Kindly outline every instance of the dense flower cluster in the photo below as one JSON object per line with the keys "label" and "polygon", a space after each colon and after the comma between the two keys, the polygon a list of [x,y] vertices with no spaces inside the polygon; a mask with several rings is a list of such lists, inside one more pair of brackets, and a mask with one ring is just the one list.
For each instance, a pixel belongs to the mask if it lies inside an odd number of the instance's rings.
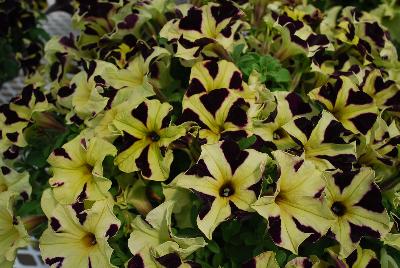
{"label": "dense flower cluster", "polygon": [[43,12],[47,6],[47,1],[43,0],[0,0],[0,7],[0,84],[18,75],[19,68],[23,70],[24,74],[32,74],[39,65],[44,53],[44,45],[48,37],[47,33],[42,29],[39,22],[43,17]]}
{"label": "dense flower cluster", "polygon": [[396,267],[400,260],[399,118],[400,106],[400,84],[398,55],[388,32],[373,15],[350,7],[337,7],[324,11],[306,3],[250,1],[176,5],[168,0],[136,1],[76,1],[73,23],[80,34],[54,38],[46,44],[45,63],[29,80],[21,95],[0,107],[1,142],[0,209],[0,267],[11,267],[17,248],[27,245],[32,235],[37,237],[44,262],[52,267],[360,267]]}

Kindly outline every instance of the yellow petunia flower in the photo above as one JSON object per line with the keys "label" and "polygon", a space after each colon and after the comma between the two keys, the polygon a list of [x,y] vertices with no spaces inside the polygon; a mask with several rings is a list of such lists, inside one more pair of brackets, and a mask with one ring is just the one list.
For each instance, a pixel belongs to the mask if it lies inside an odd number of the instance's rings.
{"label": "yellow petunia flower", "polygon": [[16,171],[8,166],[0,158],[0,195],[7,193],[14,193],[20,196],[22,199],[27,200],[31,194],[32,188],[29,182],[29,174],[27,171],[20,173]]}
{"label": "yellow petunia flower", "polygon": [[311,91],[309,94],[310,98],[323,104],[327,110],[331,112],[337,120],[341,122],[345,128],[356,134],[360,133],[364,135],[372,128],[377,118],[377,114],[378,110],[372,98],[366,93],[360,90],[356,84],[348,77],[343,75],[338,77],[333,77],[324,85]]}
{"label": "yellow petunia flower", "polygon": [[326,234],[332,221],[332,217],[328,210],[323,197],[323,192],[325,187],[325,183],[320,172],[311,162],[281,151],[274,151],[273,155],[278,164],[278,171],[279,177],[277,183],[276,190],[273,195],[260,197],[251,207],[256,210],[259,214],[268,220],[269,226],[269,233],[276,244],[296,254],[298,253],[298,248],[303,241],[311,236],[318,238]]}
{"label": "yellow petunia flower", "polygon": [[358,170],[344,172],[340,171],[333,171],[325,172],[323,175],[326,181],[326,191],[327,207],[329,207],[334,217],[334,221],[331,226],[331,230],[340,245],[340,256],[345,257],[349,256],[357,246],[361,238],[365,236],[379,238],[385,236],[389,231],[391,226],[388,215],[382,204],[382,199],[380,190],[374,182],[374,170],[364,167]]}
{"label": "yellow petunia flower", "polygon": [[114,145],[102,139],[95,137],[90,138],[80,135],[67,143],[60,148],[54,150],[48,159],[53,175],[50,179],[49,182],[54,192],[54,196],[61,204],[71,204],[77,201],[81,201],[85,199],[96,200],[104,199],[111,186],[111,181],[103,176],[103,168],[102,163],[106,156],[116,156],[117,150]]}
{"label": "yellow petunia flower", "polygon": [[15,216],[13,209],[14,198],[15,198],[16,193],[6,192],[0,195],[0,267],[11,267],[16,257],[16,252],[18,248],[25,247],[29,244],[30,238],[24,225],[19,217]]}
{"label": "yellow petunia flower", "polygon": [[44,262],[51,267],[116,267],[109,263],[113,250],[108,243],[107,240],[116,234],[120,226],[120,222],[115,216],[112,211],[113,206],[108,200],[96,201],[91,207],[86,209],[84,203],[76,203],[72,205],[63,205],[57,202],[49,188],[43,194],[41,202],[42,208],[49,220],[49,225],[40,238],[39,245]]}
{"label": "yellow petunia flower", "polygon": [[228,52],[232,52],[234,46],[241,42],[242,37],[238,34],[241,28],[245,27],[245,23],[239,19],[245,14],[232,3],[228,1],[224,1],[219,4],[211,2],[201,7],[197,7],[193,6],[186,11],[182,19],[174,19],[166,23],[160,32],[160,36],[169,40],[169,41],[177,44],[175,56],[187,60],[197,59],[203,55],[216,56],[220,53],[220,47]]}
{"label": "yellow petunia flower", "polygon": [[156,264],[163,262],[165,257],[171,254],[177,254],[179,259],[184,259],[198,249],[206,246],[205,240],[201,237],[195,237],[191,238],[187,237],[177,237],[172,231],[172,215],[174,204],[172,201],[166,201],[148,213],[144,221],[140,216],[136,217],[132,224],[133,231],[130,236],[128,243],[129,248],[133,256],[128,263],[128,267],[151,267],[160,267]]}
{"label": "yellow petunia flower", "polygon": [[172,109],[171,105],[167,103],[161,103],[157,100],[146,100],[135,107],[129,106],[129,108],[117,114],[112,124],[123,134],[124,145],[122,150],[116,157],[115,162],[118,166],[120,170],[127,173],[140,170],[143,177],[150,180],[163,181],[167,179],[169,175],[170,166],[173,160],[173,155],[168,146],[173,142],[186,134],[186,129],[184,125],[176,126],[170,125],[170,119],[169,114]]}
{"label": "yellow petunia flower", "polygon": [[172,183],[176,186],[192,190],[203,202],[203,208],[201,209],[197,218],[197,226],[205,235],[208,239],[212,239],[212,233],[218,225],[239,211],[254,211],[250,206],[255,201],[260,190],[260,184],[266,164],[271,161],[270,157],[266,154],[251,149],[241,150],[237,144],[231,141],[224,141],[216,144],[202,146],[200,158],[197,163],[188,170],[177,177]]}

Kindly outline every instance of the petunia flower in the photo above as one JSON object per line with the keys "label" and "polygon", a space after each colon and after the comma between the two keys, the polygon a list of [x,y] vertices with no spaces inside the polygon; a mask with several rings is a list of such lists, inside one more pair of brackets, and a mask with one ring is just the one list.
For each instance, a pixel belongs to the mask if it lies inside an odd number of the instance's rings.
{"label": "petunia flower", "polygon": [[176,220],[176,227],[184,229],[185,228],[196,228],[193,222],[191,213],[187,212],[192,209],[193,203],[193,197],[190,191],[186,189],[174,186],[173,184],[168,184],[170,185],[163,184],[163,194],[166,201],[170,201],[174,202],[173,211],[174,217]]}
{"label": "petunia flower", "polygon": [[81,2],[83,1],[75,3],[77,12],[75,12],[72,18],[72,22],[75,28],[80,30],[83,33],[78,37],[77,44],[81,50],[85,50],[94,53],[92,52],[102,46],[98,43],[101,41],[102,37],[113,31],[115,25],[112,17],[116,14],[118,9],[122,7],[121,3],[109,2],[92,1],[88,2]]}
{"label": "petunia flower", "polygon": [[221,53],[226,56],[226,52],[221,52],[221,48],[228,52],[232,52],[234,46],[241,42],[240,30],[246,25],[239,19],[245,14],[230,1],[224,1],[219,4],[211,2],[201,7],[197,7],[193,6],[183,13],[183,17],[179,19],[174,19],[168,22],[163,27],[160,32],[160,36],[167,39],[171,42],[177,45],[175,56],[187,60],[194,60],[204,55],[218,57]]}
{"label": "petunia flower", "polygon": [[200,126],[199,135],[200,139],[205,139],[207,143],[211,144],[216,142],[222,137],[229,136],[234,139],[247,136],[251,127],[248,111],[254,101],[255,95],[243,81],[241,73],[233,63],[222,60],[221,61],[209,60],[197,63],[192,67],[189,86],[182,101],[182,116],[180,120],[184,122],[192,121],[196,123]]}
{"label": "petunia flower", "polygon": [[184,125],[174,126],[170,125],[170,119],[169,114],[172,109],[171,105],[167,103],[161,103],[157,100],[146,100],[136,107],[129,106],[129,108],[117,114],[112,124],[123,134],[123,138],[126,142],[123,149],[118,155],[115,160],[120,170],[127,173],[140,170],[143,177],[150,180],[164,181],[168,178],[170,167],[173,160],[173,155],[168,146],[173,142],[186,134],[186,129]]}
{"label": "petunia flower", "polygon": [[9,104],[3,105],[0,110],[0,126],[2,130],[1,134],[3,143],[0,147],[5,147],[13,145],[20,147],[25,147],[27,144],[23,134],[24,129],[28,126],[28,122],[34,121],[33,115],[44,112],[51,109],[52,105],[50,105],[47,98],[41,88],[34,83],[26,85],[22,90],[21,93],[10,100]]}
{"label": "petunia flower", "polygon": [[360,139],[360,143],[357,148],[357,152],[359,156],[359,163],[372,167],[373,167],[376,173],[376,180],[379,181],[383,179],[389,178],[398,173],[399,156],[399,150],[398,145],[400,141],[400,132],[394,120],[389,126],[380,115],[372,129],[366,136]]}
{"label": "petunia flower", "polygon": [[265,118],[259,118],[253,119],[253,132],[272,148],[281,149],[287,149],[296,146],[295,142],[288,134],[286,130],[282,128],[287,123],[300,116],[309,116],[313,114],[313,110],[311,105],[303,101],[301,97],[297,93],[291,92],[272,92],[273,95],[276,101],[276,108]]}
{"label": "petunia flower", "polygon": [[239,211],[253,211],[250,206],[256,199],[259,192],[261,180],[265,166],[271,161],[268,155],[251,149],[241,150],[237,144],[231,141],[224,141],[216,144],[202,146],[200,158],[197,163],[184,173],[180,174],[173,182],[174,185],[191,190],[203,201],[203,206],[197,218],[197,226],[205,235],[208,239],[212,239],[212,233],[218,225]]}
{"label": "petunia flower", "polygon": [[169,257],[173,258],[170,254],[177,255],[179,260],[184,259],[198,249],[206,246],[206,243],[202,237],[192,237],[194,238],[176,236],[172,231],[172,215],[174,204],[172,201],[166,201],[148,213],[145,221],[139,216],[135,218],[131,224],[133,230],[128,241],[128,245],[133,256],[128,263],[128,267],[158,267],[156,262],[163,263]]}
{"label": "petunia flower", "polygon": [[198,94],[209,93],[214,90],[223,88],[231,90],[247,100],[254,98],[254,94],[250,90],[248,85],[243,80],[242,72],[236,67],[234,63],[224,60],[207,60],[205,61],[198,62],[191,67],[191,71],[188,89],[186,90],[184,98],[187,99]]}
{"label": "petunia flower", "polygon": [[195,122],[200,126],[199,133],[200,139],[204,139],[207,143],[212,144],[224,137],[230,137],[236,140],[237,139],[248,136],[251,128],[251,122],[247,111],[250,107],[250,104],[230,90],[224,88],[212,90],[210,93],[198,94],[189,98],[185,98],[182,103],[183,109],[181,121],[186,122]]}
{"label": "petunia flower", "polygon": [[110,39],[115,40],[121,39],[127,36],[133,36],[140,40],[148,40],[155,34],[155,30],[159,30],[167,21],[169,13],[174,11],[175,3],[170,1],[152,1],[130,2],[124,3],[123,7],[118,10],[117,14],[111,17],[115,24],[114,32],[110,34]]}
{"label": "petunia flower", "polygon": [[[242,268],[278,268],[280,267],[277,261],[275,252],[271,251],[266,251],[254,257],[242,265]],[[315,256],[311,256],[310,258],[304,257],[297,257],[293,259],[286,263],[285,268],[324,268],[328,266],[323,263]]]}
{"label": "petunia flower", "polygon": [[257,211],[262,216],[268,220],[269,226],[268,231],[272,238],[275,244],[288,250],[296,254],[301,243],[312,235],[312,238],[318,238],[326,234],[332,221],[332,217],[329,212],[323,197],[323,192],[325,187],[325,183],[320,172],[311,162],[281,151],[274,151],[273,155],[278,165],[278,172],[279,176],[274,194],[260,197],[251,207]]}
{"label": "petunia flower", "polygon": [[364,65],[373,62],[378,65],[384,65],[384,62],[393,62],[394,59],[397,59],[397,51],[390,39],[390,35],[386,29],[370,14],[366,12],[361,12],[354,7],[349,6],[342,8],[341,17],[338,22],[337,26],[336,38],[346,44],[353,45],[357,51],[364,59]]}
{"label": "petunia flower", "polygon": [[51,267],[116,267],[109,262],[113,251],[107,240],[116,234],[120,226],[120,222],[115,216],[112,211],[112,206],[109,200],[96,201],[91,207],[86,209],[84,203],[76,203],[72,205],[63,205],[57,202],[53,195],[51,190],[47,189],[43,194],[41,202],[41,206],[49,220],[48,228],[43,233],[39,242],[39,246],[44,262]]}
{"label": "petunia flower", "polygon": [[[111,108],[104,111],[98,114],[93,118],[84,122],[87,127],[86,131],[93,134],[95,136],[106,140],[112,142],[120,136],[119,131],[112,124],[114,120],[119,113],[124,111],[130,107],[139,105],[141,103],[146,99],[138,97],[136,98],[130,98],[135,95],[128,94],[131,93],[127,91],[122,94],[117,94],[118,97],[113,100]],[[122,93],[122,89],[121,91],[118,93]]]}
{"label": "petunia flower", "polygon": [[59,203],[66,204],[71,204],[77,201],[82,201],[83,199],[98,200],[104,199],[111,186],[111,181],[103,176],[103,168],[102,163],[106,156],[115,156],[118,150],[110,143],[100,138],[94,137],[87,137],[80,135],[62,146],[62,147],[54,150],[48,159],[53,175],[50,179],[49,182],[54,192],[54,196]]}
{"label": "petunia flower", "polygon": [[310,256],[312,257],[297,257],[289,261],[285,266],[285,268],[322,268],[329,267],[328,264],[321,261],[315,256]]}
{"label": "petunia flower", "polygon": [[147,215],[153,208],[147,196],[147,188],[145,183],[142,179],[135,177],[131,176],[127,176],[124,181],[129,180],[129,183],[119,183],[120,188],[122,193],[116,197],[116,205],[124,209],[129,209],[134,208],[142,215]]}
{"label": "petunia flower", "polygon": [[26,171],[20,173],[15,170],[4,163],[3,160],[0,160],[0,195],[8,193],[14,193],[20,196],[23,200],[27,200],[31,194],[32,188],[29,182],[29,173]]}
{"label": "petunia flower", "polygon": [[359,246],[358,246],[356,250],[345,259],[347,267],[357,268],[380,267],[381,264],[376,254],[373,250],[369,249],[364,249]]}
{"label": "petunia flower", "polygon": [[168,267],[187,268],[199,268],[202,266],[201,265],[193,261],[189,260],[183,261],[181,257],[176,253],[170,253],[163,256],[156,258],[157,263],[163,267]]}
{"label": "petunia flower", "polygon": [[107,84],[118,90],[124,90],[130,93],[132,99],[148,97],[154,95],[153,87],[151,83],[150,70],[151,67],[154,62],[166,57],[169,56],[169,52],[165,49],[160,47],[155,47],[145,53],[151,53],[145,57],[140,53],[138,53],[128,62],[126,67],[120,69],[114,65],[110,65],[104,69],[102,76]]}
{"label": "petunia flower", "polygon": [[272,44],[275,48],[276,52],[274,56],[283,61],[289,57],[304,53],[307,57],[312,57],[316,52],[323,50],[333,50],[333,47],[326,35],[314,32],[312,28],[305,22],[296,18],[292,18],[289,13],[278,14],[272,11],[272,15],[268,15],[264,17],[265,23],[273,30],[279,33],[276,37],[280,40]]}
{"label": "petunia flower", "polygon": [[16,112],[20,118],[27,120],[31,120],[33,113],[38,112],[43,112],[51,108],[45,95],[42,91],[42,89],[32,84],[29,84],[24,87],[19,95],[10,100],[10,109]]}
{"label": "petunia flower", "polygon": [[358,247],[347,257],[343,258],[337,255],[336,247],[327,249],[327,250],[331,257],[335,262],[336,266],[346,268],[364,268],[381,267],[381,264],[377,257],[375,252],[370,249],[365,249],[360,246],[356,246]]}
{"label": "petunia flower", "polygon": [[48,78],[49,82],[52,86],[52,90],[56,90],[56,94],[58,99],[64,97],[63,91],[63,87],[70,83],[69,71],[75,67],[75,61],[78,61],[80,58],[80,53],[77,47],[75,36],[71,32],[69,36],[57,37],[53,37],[46,43],[45,48],[45,53],[46,65],[44,70],[47,76],[43,75],[44,77]]}
{"label": "petunia flower", "polygon": [[254,257],[248,261],[244,263],[243,262],[242,268],[266,268],[264,267],[273,268],[278,268],[280,267],[276,260],[276,256],[275,252],[271,251],[266,251]]}
{"label": "petunia flower", "polygon": [[388,108],[391,110],[399,111],[400,107],[400,89],[398,85],[395,81],[385,78],[382,73],[379,69],[373,69],[367,72],[366,73],[360,86],[361,90],[366,93],[373,98],[376,105],[382,110]]}
{"label": "petunia flower", "polygon": [[85,70],[80,72],[74,76],[71,80],[69,88],[71,99],[72,110],[70,113],[70,117],[76,115],[83,120],[87,118],[93,117],[104,109],[109,101],[109,98],[103,94],[104,90],[103,85],[103,78],[100,76],[106,69],[113,64],[101,61],[90,61],[86,63]]}
{"label": "petunia flower", "polygon": [[20,117],[17,112],[11,109],[10,104],[4,104],[0,106],[0,125],[1,131],[0,136],[1,140],[0,145],[1,152],[3,152],[13,145],[20,147],[23,147],[27,145],[26,141],[23,134],[23,130],[29,125],[29,121],[25,119]]}
{"label": "petunia flower", "polygon": [[364,135],[371,129],[377,118],[377,108],[372,98],[364,92],[358,89],[358,86],[348,77],[343,75],[338,77],[332,77],[327,84],[313,90],[309,94],[310,98],[323,104],[327,110],[333,114],[337,120],[341,122],[345,128],[356,134],[360,133]]}
{"label": "petunia flower", "polygon": [[349,256],[357,246],[360,240],[363,236],[378,238],[385,236],[390,230],[390,223],[388,214],[382,204],[380,190],[374,182],[375,177],[372,169],[364,167],[358,170],[344,172],[340,171],[331,171],[323,173],[326,181],[326,193],[327,205],[330,209],[335,219],[331,226],[331,230],[340,245],[340,256],[345,257]]}
{"label": "petunia flower", "polygon": [[16,194],[11,192],[6,192],[1,194],[0,195],[0,267],[11,268],[13,264],[16,257],[16,252],[18,248],[25,247],[29,244],[30,238],[25,228],[23,223],[20,218],[15,215],[13,209],[14,199]]}
{"label": "petunia flower", "polygon": [[[116,89],[113,98],[109,100],[106,109],[98,114],[93,118],[85,122],[89,129],[97,136],[105,139],[111,142],[115,140],[119,135],[119,131],[114,127],[112,123],[117,115],[125,110],[138,105],[146,99],[144,98],[155,95],[146,70],[151,66],[143,66],[142,59],[144,58],[140,55],[135,57],[129,66],[134,65],[136,66],[129,72],[129,68],[119,70],[115,67],[108,66],[102,75],[108,81],[103,81],[109,86]],[[153,59],[157,57],[157,53],[153,53],[154,57],[150,56],[148,57]],[[141,70],[143,70],[144,74],[136,75]],[[148,61],[147,64],[151,64]],[[131,72],[134,69],[134,73]],[[121,79],[122,76],[125,79]]]}
{"label": "petunia flower", "polygon": [[309,119],[305,117],[300,117],[293,120],[283,126],[282,129],[300,145],[300,149],[296,148],[304,154],[304,158],[313,162],[316,167],[323,171],[327,169],[333,169],[337,168],[344,169],[351,169],[357,158],[355,142],[349,142],[349,140],[352,136],[332,114],[324,110],[320,117],[316,117]]}

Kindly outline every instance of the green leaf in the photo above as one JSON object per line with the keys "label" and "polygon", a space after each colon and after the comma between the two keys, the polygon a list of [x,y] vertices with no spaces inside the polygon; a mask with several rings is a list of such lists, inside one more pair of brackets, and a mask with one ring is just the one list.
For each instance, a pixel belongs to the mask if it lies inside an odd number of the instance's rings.
{"label": "green leaf", "polygon": [[211,240],[209,241],[208,242],[207,248],[212,252],[216,254],[222,253],[221,252],[219,245],[215,242],[216,241]]}
{"label": "green leaf", "polygon": [[247,138],[242,138],[242,139],[238,141],[238,144],[241,150],[244,150],[249,148],[255,143],[257,139],[255,135],[253,135]]}
{"label": "green leaf", "polygon": [[282,266],[286,262],[287,256],[286,252],[283,250],[278,250],[276,253],[276,259],[279,265]]}
{"label": "green leaf", "polygon": [[248,80],[249,77],[254,70],[260,74],[260,82],[265,83],[268,88],[273,91],[280,90],[288,90],[291,79],[291,76],[289,71],[283,67],[278,60],[273,57],[269,55],[261,55],[257,53],[253,52],[247,52],[242,55],[243,47],[244,46],[240,45],[235,47],[232,56],[236,65],[237,65],[242,72],[245,80]]}

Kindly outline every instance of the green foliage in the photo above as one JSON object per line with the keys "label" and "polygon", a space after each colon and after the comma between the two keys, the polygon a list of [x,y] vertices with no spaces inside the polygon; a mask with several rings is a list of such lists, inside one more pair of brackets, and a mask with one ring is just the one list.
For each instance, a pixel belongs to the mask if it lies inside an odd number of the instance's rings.
{"label": "green foliage", "polygon": [[127,243],[121,243],[121,241],[126,241],[129,239],[129,235],[131,216],[127,211],[123,211],[116,206],[114,208],[114,213],[121,222],[121,226],[116,235],[109,239],[109,243],[114,249],[113,253],[111,257],[111,263],[118,267],[123,267],[126,262],[130,259],[132,255],[128,247]]}
{"label": "green foliage", "polygon": [[0,39],[0,70],[8,70],[6,71],[1,71],[0,74],[0,84],[4,82],[5,81],[9,80],[18,75],[19,65],[15,58],[14,56],[13,58],[13,51],[11,45],[4,39]]}
{"label": "green foliage", "polygon": [[206,268],[216,267],[233,268],[240,268],[244,262],[261,253],[267,250],[272,250],[277,252],[277,260],[280,265],[284,265],[287,261],[290,252],[278,248],[273,242],[267,232],[267,222],[260,216],[253,214],[249,214],[242,217],[232,219],[221,224],[216,230],[213,235],[213,240],[208,242],[207,247],[200,249],[193,254],[191,258]]}
{"label": "green foliage", "polygon": [[387,27],[393,40],[398,52],[400,51],[400,27],[398,27],[400,24],[400,6],[396,4],[396,6],[392,8],[393,12],[393,16],[389,17],[383,17],[382,20],[382,24],[386,27]]}
{"label": "green foliage", "polygon": [[27,0],[17,1],[10,0],[0,2],[0,15],[2,18],[2,26],[0,32],[0,84],[17,76],[20,68],[27,74],[32,74],[40,62],[43,52],[45,42],[49,40],[50,36],[39,26],[41,20],[45,18],[42,12],[47,5],[45,0],[33,1],[25,1]]}
{"label": "green foliage", "polygon": [[255,52],[250,52],[242,53],[243,49],[243,45],[238,45],[240,46],[236,46],[232,54],[232,57],[235,63],[243,73],[245,80],[249,80],[248,79],[253,70],[257,71],[260,75],[260,82],[265,84],[271,91],[286,90],[288,89],[291,79],[289,71],[282,66],[277,59],[269,55],[261,55]]}
{"label": "green foliage", "polygon": [[[14,163],[14,168],[20,172],[26,171],[29,172],[29,180],[33,189],[30,200],[23,202],[20,200],[16,205],[17,214],[21,217],[44,214],[40,205],[42,193],[48,187],[48,181],[50,177],[50,174],[47,169],[48,166],[47,159],[52,151],[56,148],[61,147],[64,143],[77,135],[80,131],[74,126],[70,126],[63,131],[52,129],[42,127],[34,123],[23,132],[28,145],[24,149],[23,154],[20,160]],[[38,239],[47,226],[46,221],[32,231],[31,235]]]}
{"label": "green foliage", "polygon": [[333,6],[339,6],[337,5],[346,6],[354,6],[361,10],[365,10],[368,11],[377,7],[381,2],[381,0],[321,0],[314,0],[309,2],[313,3],[312,4],[320,8],[321,9],[327,9]]}
{"label": "green foliage", "polygon": [[251,147],[256,141],[257,139],[255,135],[252,135],[252,136],[245,138],[241,138],[243,139],[239,140],[238,144],[241,150],[247,149]]}
{"label": "green foliage", "polygon": [[44,168],[47,164],[47,159],[50,154],[54,149],[62,146],[65,142],[70,140],[78,134],[78,130],[75,126],[71,126],[67,128],[65,132],[60,132],[59,130],[44,128],[34,124],[24,130],[24,135],[26,140],[28,144],[24,151],[24,155],[22,163],[21,162],[22,166],[36,168],[34,169]]}

